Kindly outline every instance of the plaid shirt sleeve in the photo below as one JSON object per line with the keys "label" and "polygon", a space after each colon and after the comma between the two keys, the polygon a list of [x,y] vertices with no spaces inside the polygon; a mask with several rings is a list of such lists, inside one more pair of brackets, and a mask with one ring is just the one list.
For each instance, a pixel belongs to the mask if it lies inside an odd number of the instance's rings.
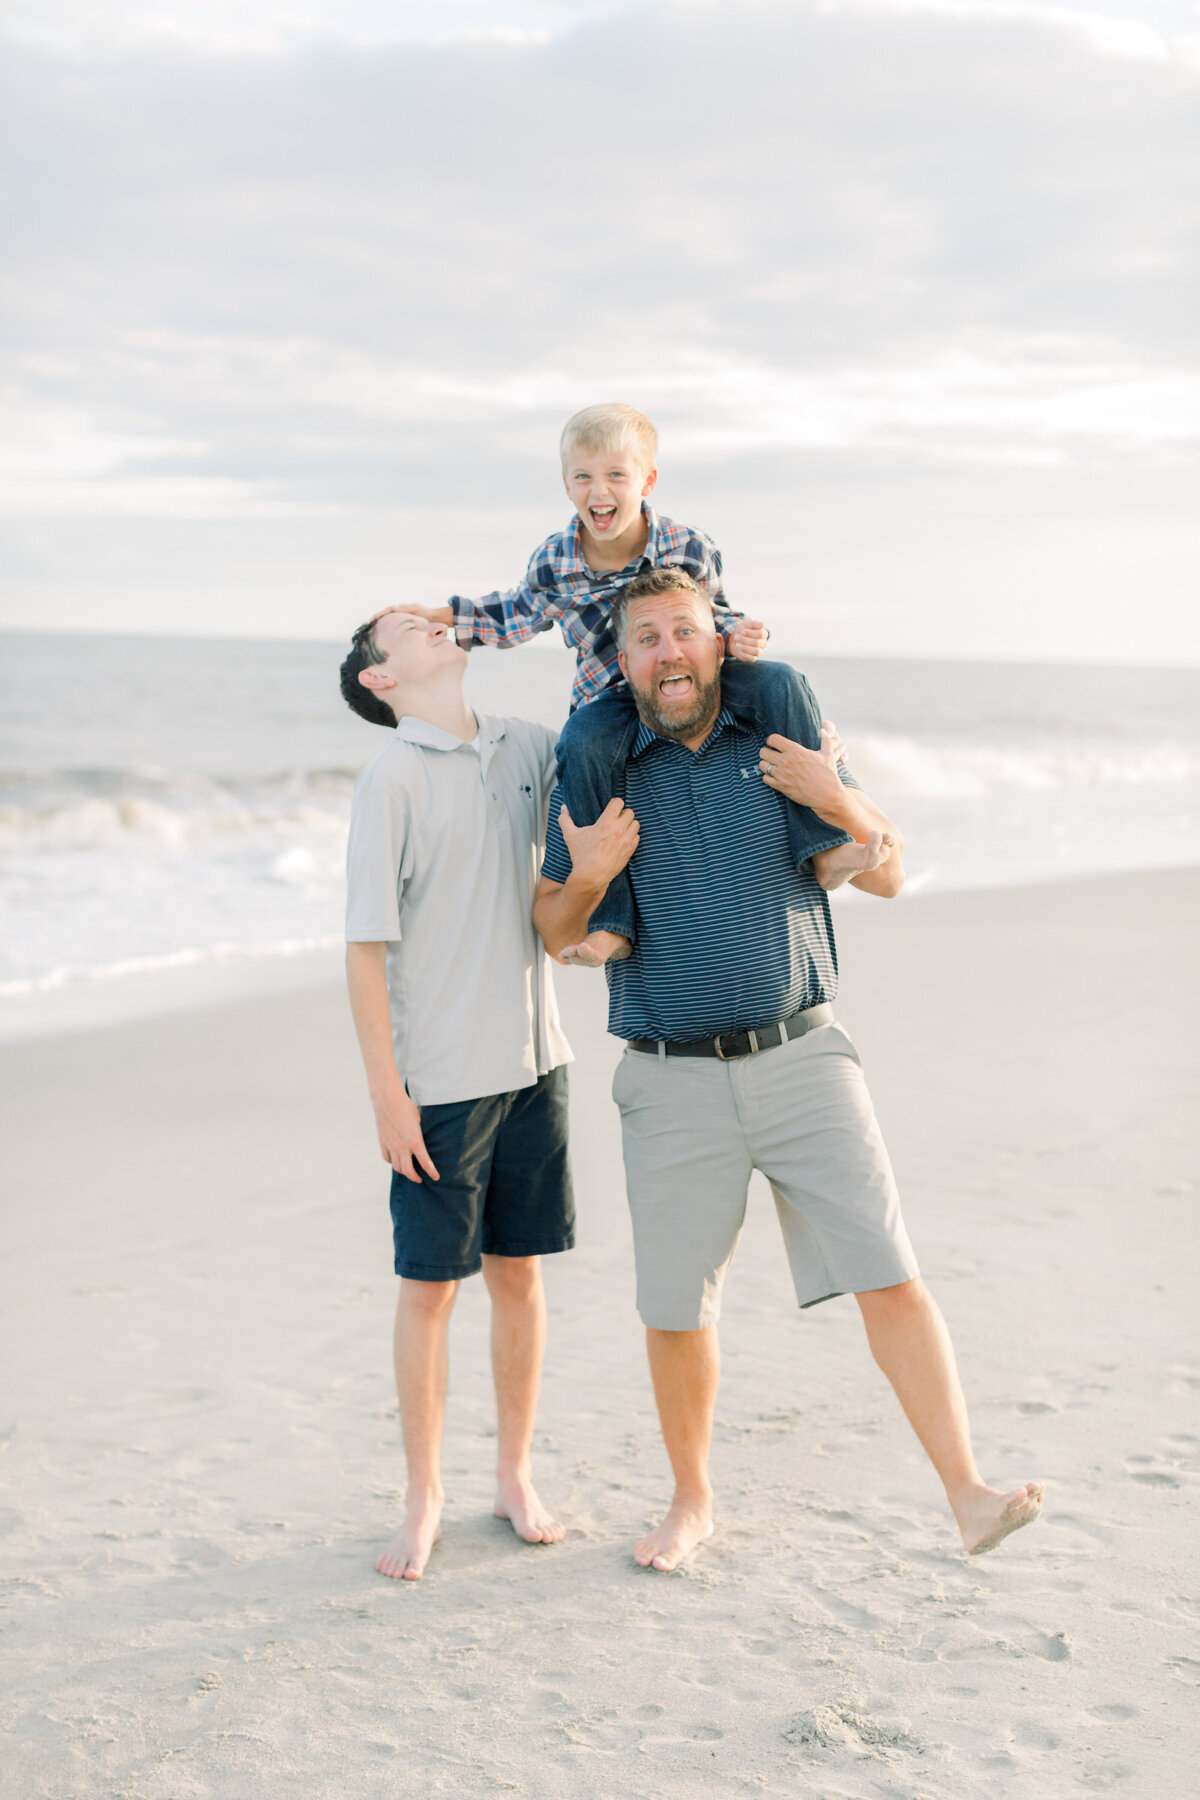
{"label": "plaid shirt sleeve", "polygon": [[721,552],[714,542],[703,533],[690,528],[681,563],[713,601],[715,626],[727,638],[744,615],[730,609],[723,587],[723,566]]}
{"label": "plaid shirt sleeve", "polygon": [[534,553],[523,581],[511,589],[495,592],[475,601],[455,595],[448,601],[453,613],[456,638],[461,645],[509,646],[524,643],[541,632],[551,629],[562,615],[566,601],[556,577],[551,551],[554,539]]}

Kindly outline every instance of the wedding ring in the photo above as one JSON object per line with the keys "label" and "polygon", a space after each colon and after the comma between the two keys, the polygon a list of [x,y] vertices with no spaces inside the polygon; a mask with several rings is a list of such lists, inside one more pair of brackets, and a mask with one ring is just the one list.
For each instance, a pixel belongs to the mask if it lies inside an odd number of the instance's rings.
{"label": "wedding ring", "polygon": [[767,762],[765,771],[768,775],[773,774],[774,764],[771,762]]}

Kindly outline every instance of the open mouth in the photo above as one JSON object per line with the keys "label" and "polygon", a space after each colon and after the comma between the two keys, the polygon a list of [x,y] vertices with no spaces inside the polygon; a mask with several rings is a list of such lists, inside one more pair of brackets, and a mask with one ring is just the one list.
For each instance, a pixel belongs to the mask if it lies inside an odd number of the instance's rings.
{"label": "open mouth", "polygon": [[599,531],[603,531],[610,527],[615,519],[617,510],[615,506],[603,506],[599,507],[589,507],[589,517],[593,528]]}
{"label": "open mouth", "polygon": [[658,690],[661,698],[668,701],[690,697],[694,684],[691,674],[681,674],[662,678],[658,685]]}

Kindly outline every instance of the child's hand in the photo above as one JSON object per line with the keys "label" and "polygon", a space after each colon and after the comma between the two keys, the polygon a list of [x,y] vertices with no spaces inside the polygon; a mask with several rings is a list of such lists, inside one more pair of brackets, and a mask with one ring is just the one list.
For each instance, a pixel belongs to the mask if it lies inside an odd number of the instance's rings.
{"label": "child's hand", "polygon": [[[434,620],[434,610],[415,603],[398,603],[381,609],[371,617],[370,623],[373,624],[383,617],[395,612],[418,615],[428,620]],[[439,618],[436,622],[442,622]]]}
{"label": "child's hand", "polygon": [[761,621],[742,619],[727,638],[727,649],[735,659],[749,663],[754,662],[762,653],[771,634]]}
{"label": "child's hand", "polygon": [[849,764],[849,752],[835,725],[828,721],[821,721],[822,750],[831,755],[836,763],[845,766]]}

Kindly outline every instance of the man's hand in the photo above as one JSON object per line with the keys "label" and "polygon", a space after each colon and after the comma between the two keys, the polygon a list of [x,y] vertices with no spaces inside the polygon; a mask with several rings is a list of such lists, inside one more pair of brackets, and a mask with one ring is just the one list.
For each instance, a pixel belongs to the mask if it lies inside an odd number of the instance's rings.
{"label": "man's hand", "polygon": [[439,1176],[426,1148],[421,1130],[419,1109],[402,1087],[373,1102],[381,1156],[391,1167],[413,1182],[420,1183],[421,1176],[413,1164],[418,1164],[433,1181],[439,1180]]}
{"label": "man's hand", "polygon": [[560,822],[565,842],[572,861],[572,873],[579,881],[603,890],[628,863],[638,845],[640,828],[636,817],[620,797],[613,797],[593,826],[581,827],[575,825],[565,804],[561,809]]}
{"label": "man's hand", "polygon": [[752,664],[762,653],[771,634],[762,621],[742,619],[729,634],[726,641],[728,653],[738,660]]}
{"label": "man's hand", "polygon": [[760,754],[759,769],[765,784],[797,803],[808,807],[824,818],[828,818],[830,809],[842,806],[844,791],[838,773],[839,754],[844,761],[845,751],[835,726],[823,721],[821,729],[821,748],[815,752],[778,734],[770,736]]}

